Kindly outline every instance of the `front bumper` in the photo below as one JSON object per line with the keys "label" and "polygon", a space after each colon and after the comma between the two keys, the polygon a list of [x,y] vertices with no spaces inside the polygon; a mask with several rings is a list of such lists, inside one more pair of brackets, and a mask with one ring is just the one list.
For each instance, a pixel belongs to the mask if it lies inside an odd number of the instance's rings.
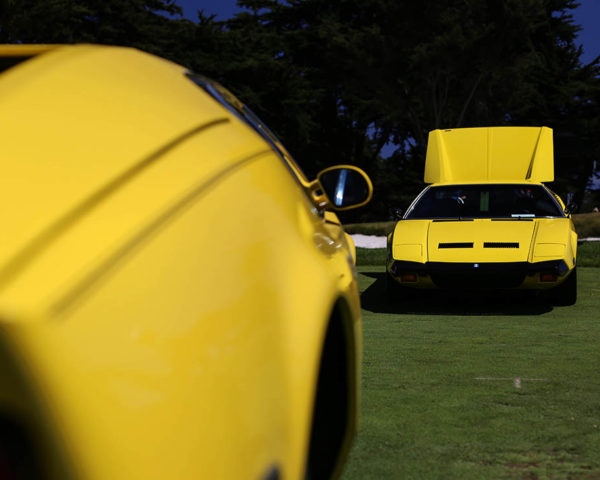
{"label": "front bumper", "polygon": [[473,289],[542,289],[551,288],[563,282],[569,274],[570,269],[564,260],[555,260],[532,263],[528,262],[496,263],[461,263],[429,262],[423,263],[395,260],[388,263],[387,270],[390,276],[401,285],[416,288]]}

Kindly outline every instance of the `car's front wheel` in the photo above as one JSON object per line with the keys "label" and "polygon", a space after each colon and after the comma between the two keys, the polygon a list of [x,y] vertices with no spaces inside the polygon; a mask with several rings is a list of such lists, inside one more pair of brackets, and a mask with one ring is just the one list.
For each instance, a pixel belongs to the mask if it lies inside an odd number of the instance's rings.
{"label": "car's front wheel", "polygon": [[576,268],[574,268],[565,281],[561,284],[550,291],[551,299],[554,304],[560,306],[564,306],[575,305],[577,298],[577,275]]}

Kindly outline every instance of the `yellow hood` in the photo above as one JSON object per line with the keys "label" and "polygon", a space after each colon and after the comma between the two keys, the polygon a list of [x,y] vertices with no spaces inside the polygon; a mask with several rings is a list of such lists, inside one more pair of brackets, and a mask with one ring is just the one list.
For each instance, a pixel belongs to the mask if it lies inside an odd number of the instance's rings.
{"label": "yellow hood", "polygon": [[[409,220],[399,221],[394,229],[392,248],[392,258],[396,260],[424,263],[429,262],[462,263],[480,262],[491,263],[538,261],[562,258],[565,254],[565,247],[571,243],[576,243],[576,235],[572,228],[571,219],[564,218],[514,219],[434,220]],[[574,256],[569,253],[568,260]]]}
{"label": "yellow hood", "polygon": [[434,130],[429,133],[424,179],[426,183],[494,182],[530,181],[535,182],[548,182],[554,180],[554,167],[552,129],[545,127],[490,127],[441,130]]}
{"label": "yellow hood", "polygon": [[439,262],[524,262],[528,260],[535,225],[535,221],[495,221],[487,219],[469,221],[444,221],[440,222],[432,221],[429,228],[427,246],[429,261]]}

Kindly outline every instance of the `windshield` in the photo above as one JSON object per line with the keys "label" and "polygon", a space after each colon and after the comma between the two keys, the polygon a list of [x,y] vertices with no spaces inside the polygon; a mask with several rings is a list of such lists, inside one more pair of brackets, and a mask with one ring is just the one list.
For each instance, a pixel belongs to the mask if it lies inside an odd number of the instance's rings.
{"label": "windshield", "polygon": [[548,190],[541,185],[521,184],[485,184],[481,185],[454,185],[431,187],[422,194],[409,210],[405,218],[410,219],[458,218],[509,218],[532,217],[560,217],[564,216],[557,202]]}

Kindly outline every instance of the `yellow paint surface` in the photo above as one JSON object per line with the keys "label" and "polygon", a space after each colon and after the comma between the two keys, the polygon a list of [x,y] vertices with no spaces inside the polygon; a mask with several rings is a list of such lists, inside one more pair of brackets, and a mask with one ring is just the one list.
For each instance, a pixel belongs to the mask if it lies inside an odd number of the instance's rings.
{"label": "yellow paint surface", "polygon": [[44,450],[43,461],[48,478],[122,479],[263,478],[276,466],[284,479],[304,479],[317,377],[326,329],[335,305],[339,305],[348,340],[349,372],[349,414],[340,463],[347,453],[355,426],[361,344],[359,299],[351,245],[335,215],[319,212],[297,167],[285,151],[276,152],[258,133],[188,79],[182,67],[133,49],[92,46],[16,46],[0,48],[0,55],[34,57],[0,74],[1,181],[0,218],[5,234],[0,237],[0,356],[8,358],[0,372],[0,412],[7,412],[31,426]]}
{"label": "yellow paint surface", "polygon": [[554,167],[552,130],[546,127],[482,127],[431,131],[429,135],[424,179],[426,183],[501,182],[517,182],[521,181],[548,182],[554,180]]}

